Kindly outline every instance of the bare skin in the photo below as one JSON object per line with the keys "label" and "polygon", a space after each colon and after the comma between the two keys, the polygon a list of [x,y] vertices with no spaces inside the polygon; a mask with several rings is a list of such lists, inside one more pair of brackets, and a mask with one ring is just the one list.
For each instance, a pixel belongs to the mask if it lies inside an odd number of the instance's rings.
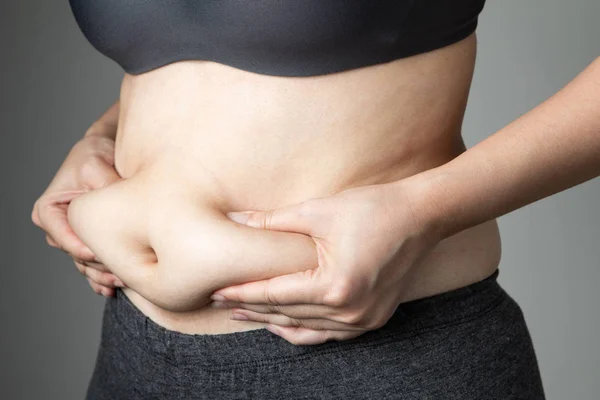
{"label": "bare skin", "polygon": [[[241,227],[225,217],[227,211],[271,209],[333,194],[347,188],[396,181],[446,163],[465,151],[460,129],[475,64],[476,40],[475,33],[458,43],[431,52],[383,64],[329,75],[297,78],[265,76],[206,61],[181,61],[138,76],[126,75],[122,82],[114,163],[122,179],[74,198],[69,207],[67,216],[74,231],[108,269],[128,286],[124,291],[136,306],[157,323],[170,329],[188,333],[218,334],[262,328],[266,323],[230,320],[231,310],[210,308],[210,293],[223,287],[316,267],[315,243],[306,235]],[[428,296],[476,282],[490,275],[499,265],[501,245],[496,221],[492,219],[442,240],[418,268],[406,278],[402,301]]]}

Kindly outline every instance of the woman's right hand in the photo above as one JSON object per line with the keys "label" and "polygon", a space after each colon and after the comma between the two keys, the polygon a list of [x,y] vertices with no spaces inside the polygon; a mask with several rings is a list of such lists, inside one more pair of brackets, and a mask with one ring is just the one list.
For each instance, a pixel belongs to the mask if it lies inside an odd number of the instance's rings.
{"label": "woman's right hand", "polygon": [[67,210],[70,202],[78,196],[88,191],[103,187],[121,179],[114,167],[115,141],[108,136],[98,135],[86,135],[74,145],[55,176],[47,188],[34,204],[31,216],[33,223],[46,232],[46,239],[49,245],[63,250],[73,258],[77,269],[85,276],[94,291],[105,296],[114,296],[114,287],[122,287],[125,285],[99,261],[94,254],[77,236],[70,227],[67,218]]}

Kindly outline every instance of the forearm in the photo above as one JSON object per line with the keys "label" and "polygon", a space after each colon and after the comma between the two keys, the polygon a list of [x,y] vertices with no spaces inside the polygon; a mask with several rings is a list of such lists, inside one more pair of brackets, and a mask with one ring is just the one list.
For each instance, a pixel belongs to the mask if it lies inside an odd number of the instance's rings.
{"label": "forearm", "polygon": [[117,132],[119,113],[120,101],[118,100],[106,110],[97,121],[96,121],[89,127],[84,136],[100,136],[109,138],[115,141]]}
{"label": "forearm", "polygon": [[600,175],[600,59],[596,59],[570,83],[557,93],[534,109],[447,163],[391,184],[400,191],[410,187],[413,210],[430,231],[443,239],[468,228],[498,217],[531,203],[589,180]]}

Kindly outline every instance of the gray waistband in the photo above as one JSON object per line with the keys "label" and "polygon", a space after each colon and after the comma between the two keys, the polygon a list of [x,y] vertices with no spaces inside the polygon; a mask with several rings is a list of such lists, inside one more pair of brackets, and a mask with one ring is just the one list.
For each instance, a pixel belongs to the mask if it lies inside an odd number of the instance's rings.
{"label": "gray waistband", "polygon": [[310,356],[316,353],[333,352],[345,349],[365,347],[381,344],[387,341],[398,341],[430,329],[436,329],[474,319],[484,314],[508,296],[497,280],[499,269],[483,280],[454,290],[400,304],[386,325],[355,338],[343,341],[331,341],[316,345],[301,346],[292,344],[265,329],[260,329],[222,334],[185,334],[163,328],[151,320],[135,307],[121,290],[117,290],[117,297],[107,299],[104,318],[105,329],[107,324],[113,325],[108,331],[112,335],[120,335],[134,346],[140,346],[144,349],[175,363],[192,363],[210,368],[219,366],[249,363],[276,363],[287,357],[295,358]]}

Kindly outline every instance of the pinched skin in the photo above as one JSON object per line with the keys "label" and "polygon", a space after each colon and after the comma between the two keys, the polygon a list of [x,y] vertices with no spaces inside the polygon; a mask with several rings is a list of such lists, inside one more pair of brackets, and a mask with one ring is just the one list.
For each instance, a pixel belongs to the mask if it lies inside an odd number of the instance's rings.
{"label": "pinched skin", "polygon": [[174,176],[165,176],[164,172],[149,169],[103,188],[85,193],[72,201],[68,210],[69,222],[76,233],[108,268],[128,286],[151,303],[165,310],[176,312],[192,311],[209,304],[211,293],[226,286],[317,268],[316,244],[310,236],[297,233],[262,230],[238,224],[228,219],[212,200],[208,190],[197,190],[194,195],[176,188],[186,186]]}

